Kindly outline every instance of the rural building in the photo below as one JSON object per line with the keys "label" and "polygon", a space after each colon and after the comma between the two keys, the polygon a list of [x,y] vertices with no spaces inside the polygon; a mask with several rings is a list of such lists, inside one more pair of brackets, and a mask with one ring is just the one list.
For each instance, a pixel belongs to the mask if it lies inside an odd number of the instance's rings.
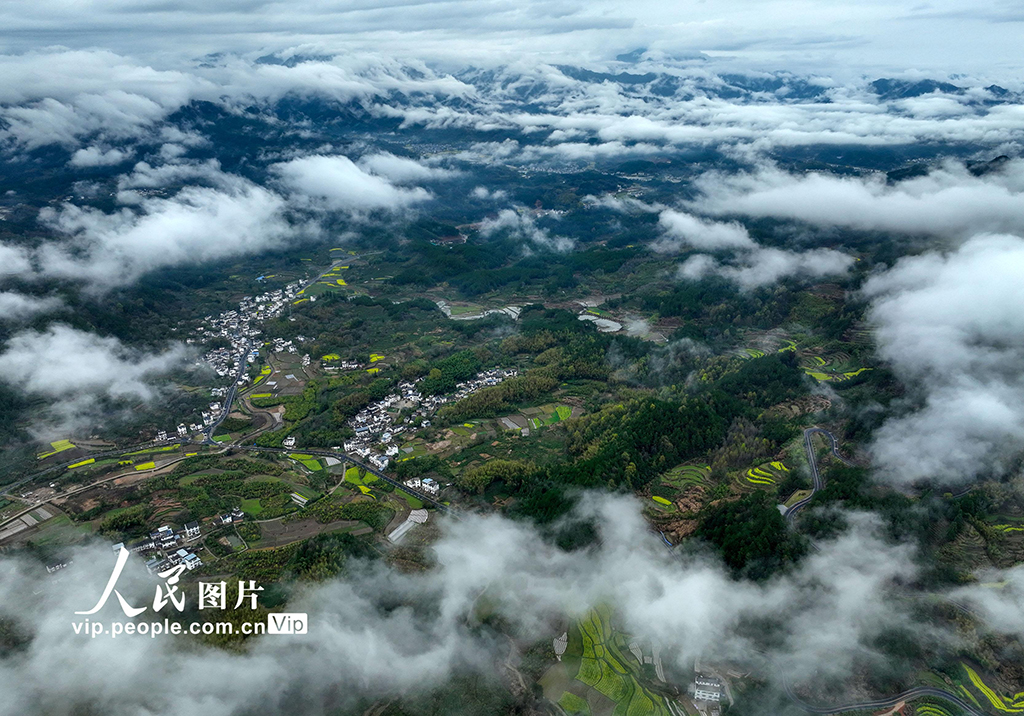
{"label": "rural building", "polygon": [[722,684],[719,680],[701,675],[697,675],[694,685],[695,690],[694,695],[695,700],[704,701],[720,702],[722,694]]}

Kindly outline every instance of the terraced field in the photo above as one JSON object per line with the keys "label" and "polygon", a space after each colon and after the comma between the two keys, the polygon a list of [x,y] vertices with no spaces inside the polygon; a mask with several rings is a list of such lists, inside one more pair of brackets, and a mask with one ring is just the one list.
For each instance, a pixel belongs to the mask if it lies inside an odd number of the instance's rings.
{"label": "terraced field", "polygon": [[570,692],[564,692],[557,702],[569,715],[591,716],[592,712],[587,701],[580,697]]}
{"label": "terraced field", "polygon": [[873,369],[865,367],[858,367],[852,362],[852,358],[847,353],[837,353],[826,358],[821,356],[812,356],[801,361],[803,372],[819,382],[844,382]]}
{"label": "terraced field", "polygon": [[710,473],[710,468],[706,466],[690,465],[680,465],[664,474],[659,482],[652,487],[652,500],[664,511],[671,511],[675,510],[673,499],[691,487],[704,485]]}
{"label": "terraced field", "polygon": [[[742,348],[739,353],[740,357],[745,358],[760,358],[769,354],[764,350],[757,348]],[[783,346],[775,351],[777,353],[783,353],[797,350],[797,343],[790,339],[782,339]]]}
{"label": "terraced field", "polygon": [[772,487],[778,484],[790,470],[784,463],[777,461],[773,461],[746,470],[742,475],[742,479],[748,486],[752,485],[755,486]]}
{"label": "terraced field", "polygon": [[1004,524],[996,524],[992,525],[993,528],[1001,532],[1007,533],[1018,532],[1024,532],[1024,524],[1011,524],[1008,523]]}
{"label": "terraced field", "polygon": [[998,693],[986,684],[978,673],[966,664],[961,664],[971,684],[989,705],[998,712],[1007,713],[1024,713],[1024,691],[1005,696]]}
{"label": "terraced field", "polygon": [[663,476],[662,481],[676,487],[684,487],[690,485],[703,485],[710,473],[710,467],[705,465],[681,465],[672,469]]}
{"label": "terraced field", "polygon": [[[630,638],[612,628],[612,615],[607,607],[598,607],[591,610],[570,629],[569,640],[563,662],[552,669],[543,681],[547,682],[546,693],[568,713],[616,716],[669,716],[671,712],[664,698],[644,685],[643,665],[631,651]],[[575,681],[565,681],[574,675]]]}
{"label": "terraced field", "polygon": [[958,708],[954,713],[947,704],[931,701],[923,701],[914,704],[914,710],[915,716],[957,716],[961,713]]}

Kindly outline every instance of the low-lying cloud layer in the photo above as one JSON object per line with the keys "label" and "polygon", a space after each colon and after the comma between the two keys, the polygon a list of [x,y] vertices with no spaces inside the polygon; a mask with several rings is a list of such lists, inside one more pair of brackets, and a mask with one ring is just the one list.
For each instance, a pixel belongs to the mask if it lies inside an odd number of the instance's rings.
{"label": "low-lying cloud layer", "polygon": [[[471,516],[446,526],[446,534],[436,546],[438,566],[430,572],[404,576],[376,567],[308,591],[288,607],[311,615],[307,637],[266,637],[246,654],[184,648],[172,638],[90,638],[72,632],[73,611],[91,608],[113,566],[108,547],[80,551],[59,582],[31,576],[12,560],[0,562],[0,611],[36,633],[31,645],[15,659],[0,661],[0,687],[6,695],[0,709],[20,714],[64,712],[74,703],[101,704],[109,715],[151,713],[223,716],[258,707],[261,713],[323,713],[359,698],[381,698],[428,689],[461,667],[494,672],[509,653],[506,640],[494,643],[467,627],[480,597],[527,639],[554,638],[565,615],[579,615],[596,603],[612,605],[619,629],[661,642],[665,660],[688,670],[697,655],[765,664],[753,648],[770,649],[763,656],[792,681],[847,674],[855,659],[875,659],[869,644],[881,631],[910,619],[887,595],[894,580],[914,573],[910,550],[881,541],[871,518],[854,518],[851,532],[826,544],[791,575],[761,585],[731,580],[713,559],[674,556],[650,533],[634,500],[602,498],[583,508],[600,524],[601,546],[569,554],[546,545],[532,527],[496,516]],[[134,582],[122,590],[130,604],[149,603],[154,585],[134,566]],[[775,624],[773,646],[756,642],[755,629],[740,637],[737,627],[750,619]],[[124,619],[115,600],[97,618]],[[777,678],[774,668],[763,676]]]}
{"label": "low-lying cloud layer", "polygon": [[932,253],[901,259],[892,269],[870,279],[864,287],[864,295],[873,301],[868,316],[875,329],[879,354],[914,392],[915,400],[904,415],[889,419],[876,434],[872,451],[878,466],[889,479],[903,484],[928,478],[948,483],[962,482],[991,470],[1004,470],[1024,444],[1024,300],[1024,239],[1005,235],[979,235],[950,253]]}
{"label": "low-lying cloud layer", "polygon": [[[905,146],[919,143],[964,142],[990,148],[1019,146],[1024,134],[1024,116],[1015,95],[991,84],[994,78],[965,78],[910,96],[880,94],[865,77],[819,75],[817,68],[802,76],[776,68],[774,73],[732,68],[728,60],[648,52],[639,64],[579,55],[565,64],[537,55],[508,57],[478,48],[475,54],[453,56],[428,64],[413,52],[326,52],[292,46],[254,61],[254,55],[219,54],[200,63],[163,56],[154,64],[104,50],[38,50],[18,55],[0,55],[0,73],[7,79],[0,93],[0,146],[16,152],[56,144],[70,151],[72,165],[83,168],[113,165],[131,156],[134,142],[158,142],[167,120],[193,102],[210,102],[232,113],[267,107],[283,99],[320,99],[360,115],[362,121],[401,120],[401,128],[420,127],[537,137],[511,149],[518,163],[577,162],[648,156],[668,148],[735,146],[748,155],[784,147],[826,146]],[[1001,81],[1015,91],[1016,73]],[[909,83],[923,78],[909,73]]]}
{"label": "low-lying cloud layer", "polygon": [[[912,2],[836,2],[824,7],[811,1],[738,3],[715,0],[684,6],[644,1],[625,4],[616,1],[526,0],[512,4],[463,0],[402,0],[391,4],[313,2],[302,7],[255,0],[139,4],[128,0],[84,0],[66,6],[59,21],[31,0],[8,0],[0,14],[0,25],[8,29],[1,46],[18,50],[45,46],[108,47],[145,56],[194,58],[219,52],[267,52],[266,48],[299,47],[310,53],[372,51],[444,62],[473,56],[477,62],[514,61],[531,54],[543,54],[555,63],[584,57],[609,59],[632,49],[634,58],[680,58],[698,64],[713,56],[749,67],[809,68],[825,75],[908,68],[1013,73],[1021,66],[1015,56],[1019,10],[1013,3],[984,2],[967,8],[951,0],[940,0],[924,5]],[[948,113],[949,109],[940,105],[932,111]]]}
{"label": "low-lying cloud layer", "polygon": [[31,317],[35,315],[52,311],[60,307],[63,303],[55,297],[35,297],[11,291],[0,291],[0,321],[7,320],[19,320]]}
{"label": "low-lying cloud layer", "polygon": [[[173,267],[211,262],[294,244],[321,231],[320,222],[325,212],[339,212],[352,219],[374,212],[399,213],[434,198],[432,194],[415,182],[445,180],[454,173],[388,154],[368,155],[358,165],[345,156],[310,155],[271,165],[272,180],[268,188],[223,170],[217,160],[185,160],[174,154],[166,163],[139,162],[128,172],[117,177],[115,198],[122,207],[112,213],[69,201],[39,210],[39,222],[57,237],[34,250],[0,244],[0,276],[53,277],[84,283],[96,291],[130,285],[149,272]],[[170,196],[146,192],[156,189]]]}
{"label": "low-lying cloud layer", "polygon": [[813,249],[802,252],[763,247],[756,243],[743,225],[736,222],[720,222],[704,219],[678,210],[666,209],[660,213],[659,222],[663,232],[661,238],[651,247],[658,252],[673,252],[688,248],[711,252],[730,252],[734,258],[725,262],[705,253],[692,255],[679,266],[676,275],[681,280],[699,280],[709,275],[717,275],[729,279],[745,290],[770,284],[791,276],[813,278],[846,273],[855,260],[851,257],[833,249]]}
{"label": "low-lying cloud layer", "polygon": [[419,183],[449,179],[457,175],[452,170],[426,165],[413,159],[398,156],[385,152],[365,156],[360,159],[359,164],[364,170],[398,184]]}
{"label": "low-lying cloud layer", "polygon": [[21,247],[10,246],[0,243],[0,277],[18,276],[32,271],[31,256],[29,251]]}
{"label": "low-lying cloud layer", "polygon": [[484,219],[480,227],[480,231],[485,237],[505,233],[512,238],[523,241],[527,251],[532,246],[538,248],[561,252],[566,252],[571,250],[576,243],[573,239],[561,236],[551,236],[548,229],[538,226],[535,219],[527,213],[510,209],[502,209],[496,217]]}
{"label": "low-lying cloud layer", "polygon": [[701,211],[714,215],[739,215],[797,220],[824,227],[839,227],[917,235],[928,235],[961,240],[982,232],[1001,232],[1024,233],[1024,159],[1011,159],[992,171],[976,176],[961,163],[948,162],[923,176],[890,184],[883,173],[862,177],[844,177],[823,173],[790,173],[768,166],[753,172],[728,175],[714,173],[702,177],[695,182],[702,194],[695,204]]}
{"label": "low-lying cloud layer", "polygon": [[684,245],[702,251],[733,250],[741,249],[746,250],[753,249],[756,245],[745,228],[737,222],[726,223],[706,220],[684,212],[665,209],[659,216],[659,224],[663,231],[662,240],[656,245],[656,249],[669,250],[673,249],[677,250]]}
{"label": "low-lying cloud layer", "polygon": [[53,324],[43,331],[30,330],[17,333],[8,341],[0,355],[0,379],[19,389],[31,397],[43,399],[49,405],[44,414],[37,416],[36,427],[41,430],[70,430],[88,425],[101,417],[96,410],[102,401],[151,401],[160,391],[154,384],[169,372],[183,366],[187,355],[183,346],[179,345],[158,353],[149,353],[127,348],[114,338],[105,338],[61,324]]}
{"label": "low-lying cloud layer", "polygon": [[40,262],[46,274],[72,280],[86,281],[96,286],[129,285],[146,273],[157,269],[216,260],[244,253],[253,253],[276,246],[295,233],[284,217],[285,200],[264,188],[239,180],[229,191],[193,186],[186,187],[171,198],[142,198],[136,208],[124,208],[112,214],[67,203],[56,209],[43,209],[39,217],[46,226],[68,237],[67,244],[49,243],[39,249]]}
{"label": "low-lying cloud layer", "polygon": [[951,594],[952,598],[965,602],[992,628],[998,632],[1014,636],[1024,641],[1024,565],[1018,565],[1010,569],[980,575],[984,581],[956,590]]}
{"label": "low-lying cloud layer", "polygon": [[281,183],[291,194],[291,202],[304,208],[359,212],[385,209],[396,210],[429,200],[432,195],[422,187],[406,188],[396,186],[389,181],[389,175],[398,176],[403,183],[413,180],[416,173],[431,175],[430,170],[415,162],[388,155],[376,155],[365,160],[366,171],[345,156],[314,155],[272,165],[270,170],[280,177]]}

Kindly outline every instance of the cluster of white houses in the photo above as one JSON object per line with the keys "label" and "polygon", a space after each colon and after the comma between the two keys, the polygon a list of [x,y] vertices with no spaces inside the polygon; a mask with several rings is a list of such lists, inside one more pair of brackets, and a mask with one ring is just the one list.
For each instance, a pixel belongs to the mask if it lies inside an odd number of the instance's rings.
{"label": "cluster of white houses", "polygon": [[201,529],[198,522],[193,521],[185,524],[181,530],[175,530],[167,525],[161,526],[146,537],[127,545],[120,543],[113,545],[112,549],[116,554],[123,548],[133,553],[148,557],[147,570],[151,573],[160,572],[178,564],[184,564],[190,571],[202,565],[202,561],[189,546],[201,537]]}
{"label": "cluster of white houses", "polygon": [[[151,574],[161,572],[179,564],[184,564],[190,571],[202,565],[202,560],[196,555],[192,545],[202,536],[202,530],[198,521],[190,521],[177,531],[167,525],[161,526],[146,537],[129,544],[120,543],[113,545],[112,549],[116,554],[123,547],[129,551],[149,558],[147,562],[147,569]],[[214,527],[219,527],[239,523],[245,518],[240,508],[235,508],[230,512],[214,517],[211,523]]]}
{"label": "cluster of white houses", "polygon": [[[238,309],[224,312],[216,316],[206,316],[202,324],[195,331],[197,337],[187,339],[188,343],[205,342],[215,338],[225,338],[232,348],[221,348],[210,351],[203,358],[221,377],[236,372],[240,367],[239,359],[248,340],[260,335],[259,322],[279,316],[291,303],[302,288],[298,281],[281,288],[252,297],[246,296],[240,301]],[[289,340],[288,344],[274,349],[295,351]],[[250,352],[249,359],[254,358]]]}
{"label": "cluster of white houses", "polygon": [[436,481],[429,477],[425,478],[414,477],[406,480],[403,484],[409,488],[416,489],[432,497],[436,497],[440,490],[440,485]]}
{"label": "cluster of white houses", "polygon": [[[301,283],[295,282],[283,288],[261,294],[254,297],[247,296],[242,299],[237,310],[226,311],[216,316],[208,315],[195,331],[195,336],[185,339],[188,344],[203,343],[215,338],[223,338],[229,342],[230,347],[218,347],[207,352],[197,365],[209,365],[219,377],[228,377],[242,385],[248,381],[249,377],[244,370],[245,365],[258,359],[259,349],[250,346],[261,333],[258,322],[279,316],[301,289]],[[220,401],[213,401],[201,414],[201,422],[180,423],[174,431],[179,438],[186,438],[190,432],[198,434],[218,420],[223,409]],[[274,350],[296,353],[297,349],[291,341],[274,339]],[[215,399],[227,396],[230,386],[214,387],[210,392]],[[159,442],[168,440],[169,431],[159,431],[155,439]]]}
{"label": "cluster of white houses", "polygon": [[355,370],[362,369],[364,364],[351,360],[346,359],[338,361],[322,360],[321,365],[322,369],[328,372],[338,371]]}
{"label": "cluster of white houses", "polygon": [[417,408],[409,420],[421,417],[423,426],[430,427],[429,417],[442,405],[460,400],[485,387],[496,385],[519,374],[516,369],[502,369],[498,368],[480,372],[472,379],[457,384],[455,392],[447,395],[436,395],[424,396],[416,386],[423,379],[399,382],[398,391],[372,403],[348,421],[355,433],[354,438],[345,442],[344,447],[346,452],[367,460],[376,468],[382,470],[388,466],[390,459],[396,457],[400,451],[396,438],[406,431],[405,419],[395,425],[396,414],[402,409]]}
{"label": "cluster of white houses", "polygon": [[[243,297],[237,310],[226,311],[216,316],[206,316],[201,324],[195,331],[196,336],[186,339],[187,343],[203,343],[215,338],[227,339],[231,348],[223,347],[211,350],[202,358],[220,377],[241,373],[243,356],[249,343],[261,334],[259,322],[279,316],[301,289],[301,283],[295,282],[282,288],[252,297]],[[275,350],[297,352],[292,342],[277,340],[283,345],[275,346]],[[258,349],[250,349],[243,359],[252,363],[258,356]]]}

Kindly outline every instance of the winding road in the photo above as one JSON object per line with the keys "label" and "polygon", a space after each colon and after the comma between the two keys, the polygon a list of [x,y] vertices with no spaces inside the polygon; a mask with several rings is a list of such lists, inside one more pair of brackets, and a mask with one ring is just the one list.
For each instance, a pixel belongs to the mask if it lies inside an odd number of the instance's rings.
{"label": "winding road", "polygon": [[[829,706],[814,706],[804,701],[794,693],[788,681],[783,676],[783,683],[786,694],[799,708],[808,713],[825,715],[856,711],[891,709],[901,702],[929,696],[946,700],[956,705],[971,716],[986,716],[956,694],[936,687],[926,686],[915,687],[891,697],[877,700]],[[830,439],[833,455],[846,465],[854,464],[839,453],[838,441],[834,435],[825,429],[815,426],[804,430],[804,445],[812,477],[812,490],[810,495],[791,506],[785,514],[786,521],[792,521],[796,512],[810,502],[816,492],[825,486],[817,464],[812,438],[816,433]]]}
{"label": "winding road", "polygon": [[956,705],[970,716],[988,716],[955,694],[936,687],[925,686],[915,687],[889,698],[842,705],[824,707],[811,705],[805,702],[793,693],[788,683],[784,683],[786,694],[798,707],[808,713],[825,715],[856,711],[891,709],[901,702],[930,696],[948,701]]}
{"label": "winding road", "polygon": [[853,464],[839,453],[838,441],[834,435],[823,428],[815,426],[804,430],[804,445],[812,478],[812,487],[811,494],[789,507],[785,514],[785,519],[791,522],[797,512],[811,501],[816,493],[824,487],[824,481],[820,474],[813,446],[812,439],[815,434],[823,435],[831,441],[833,455],[839,460],[848,466]]}
{"label": "winding road", "polygon": [[[214,432],[228,415],[231,411],[234,400],[239,391],[238,381],[244,375],[248,365],[247,357],[254,346],[253,339],[248,339],[244,348],[239,355],[240,368],[232,378],[231,386],[225,397],[220,417],[203,430],[204,437],[203,444],[212,445],[218,444],[213,440]],[[325,274],[329,273],[345,260],[336,260],[326,269],[313,278],[306,281],[300,288],[299,293],[303,292],[321,280]],[[249,389],[254,386],[245,386]]]}

